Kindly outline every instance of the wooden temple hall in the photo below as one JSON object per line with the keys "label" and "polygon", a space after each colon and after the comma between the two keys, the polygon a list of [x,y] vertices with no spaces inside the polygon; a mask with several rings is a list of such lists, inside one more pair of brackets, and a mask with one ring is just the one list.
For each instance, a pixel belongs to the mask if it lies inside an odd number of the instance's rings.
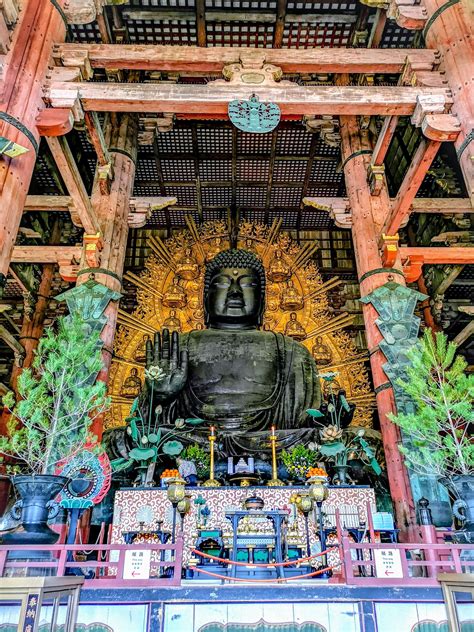
{"label": "wooden temple hall", "polygon": [[0,0],[0,632],[474,632],[474,4],[465,0]]}

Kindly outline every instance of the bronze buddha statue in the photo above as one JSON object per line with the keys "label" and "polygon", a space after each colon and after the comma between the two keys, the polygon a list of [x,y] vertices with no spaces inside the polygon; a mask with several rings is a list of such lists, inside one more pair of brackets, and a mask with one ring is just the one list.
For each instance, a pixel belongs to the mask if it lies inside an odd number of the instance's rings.
{"label": "bronze buddha statue", "polygon": [[208,434],[207,425],[216,425],[221,452],[229,455],[260,450],[264,442],[268,441],[268,431],[273,424],[278,428],[281,445],[288,446],[302,440],[308,441],[314,430],[309,427],[306,409],[320,407],[320,387],[315,363],[309,351],[297,341],[280,333],[259,330],[262,324],[265,301],[265,271],[261,260],[253,253],[243,250],[227,250],[218,254],[206,267],[204,282],[204,310],[206,329],[193,331],[182,335],[166,330],[155,335],[154,343],[147,341],[147,369],[158,366],[163,372],[158,379],[147,378],[140,399],[141,410],[161,406],[163,429],[173,428],[176,418],[199,418],[205,421],[204,427],[193,429],[193,442],[202,432],[202,439]]}

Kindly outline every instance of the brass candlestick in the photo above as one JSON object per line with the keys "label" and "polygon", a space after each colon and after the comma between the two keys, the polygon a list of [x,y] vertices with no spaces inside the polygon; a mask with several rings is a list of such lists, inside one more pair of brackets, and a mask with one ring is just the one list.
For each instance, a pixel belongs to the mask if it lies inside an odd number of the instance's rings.
{"label": "brass candlestick", "polygon": [[275,427],[272,425],[270,438],[272,453],[272,479],[268,481],[267,486],[284,486],[284,483],[278,479],[277,474],[276,444],[277,440],[277,436],[275,432]]}
{"label": "brass candlestick", "polygon": [[210,478],[202,484],[205,487],[219,487],[220,483],[214,478],[214,446],[216,438],[215,433],[214,426],[211,426],[210,433],[208,438],[210,442]]}

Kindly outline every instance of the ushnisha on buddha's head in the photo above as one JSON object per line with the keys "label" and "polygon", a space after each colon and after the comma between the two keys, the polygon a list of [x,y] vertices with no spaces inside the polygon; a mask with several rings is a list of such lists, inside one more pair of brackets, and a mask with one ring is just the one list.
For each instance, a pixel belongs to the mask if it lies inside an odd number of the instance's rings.
{"label": "ushnisha on buddha's head", "polygon": [[204,298],[205,320],[207,327],[213,329],[229,329],[233,330],[254,329],[261,327],[265,302],[265,272],[262,262],[254,253],[241,249],[233,249],[221,252],[209,262],[206,268],[204,283]]}

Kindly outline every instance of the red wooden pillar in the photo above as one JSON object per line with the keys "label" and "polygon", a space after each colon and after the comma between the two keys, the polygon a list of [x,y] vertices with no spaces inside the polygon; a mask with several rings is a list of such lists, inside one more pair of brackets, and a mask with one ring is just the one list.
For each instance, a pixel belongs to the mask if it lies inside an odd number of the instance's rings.
{"label": "red wooden pillar", "polygon": [[[129,228],[128,221],[130,196],[132,196],[135,171],[137,144],[137,126],[135,116],[126,114],[119,120],[119,126],[114,127],[110,133],[109,151],[114,160],[113,167],[114,178],[110,186],[110,193],[102,194],[99,184],[99,178],[96,177],[92,198],[92,204],[101,228],[103,246],[100,256],[99,268],[83,268],[78,275],[78,284],[87,281],[91,272],[95,273],[95,280],[115,291],[121,291],[127,241]],[[101,337],[104,343],[103,350],[104,367],[98,378],[107,383],[112,356],[119,304],[118,301],[111,301],[103,314],[109,319],[102,332]],[[103,418],[96,418],[91,431],[100,438],[103,430]]]}
{"label": "red wooden pillar", "polygon": [[36,152],[39,142],[39,136],[35,121],[39,112],[44,106],[42,99],[42,89],[53,44],[65,40],[66,28],[60,11],[63,0],[56,3],[34,0],[25,0],[18,23],[13,34],[12,45],[4,60],[4,71],[0,94],[0,135],[28,149],[28,152],[15,158],[0,157],[0,276],[0,280],[4,280],[7,274],[13,246],[15,242],[36,158]]}
{"label": "red wooden pillar", "polygon": [[455,142],[455,146],[470,198],[474,202],[474,6],[471,0],[462,0],[447,2],[443,0],[422,0],[429,15],[424,31],[424,35],[427,47],[438,49],[441,54],[441,70],[445,71],[447,80],[452,91],[454,102],[451,113],[456,114],[461,124],[461,132]]}
{"label": "red wooden pillar", "polygon": [[[352,214],[352,233],[355,256],[362,298],[390,280],[402,284],[406,284],[403,275],[399,269],[383,269],[378,243],[381,228],[388,214],[390,201],[385,185],[378,196],[371,195],[367,179],[367,171],[372,151],[368,139],[362,136],[356,116],[341,116],[342,156],[346,186]],[[400,437],[398,429],[388,418],[388,414],[395,411],[394,394],[382,367],[386,360],[378,346],[382,336],[375,322],[378,315],[371,304],[363,305],[363,314],[368,348],[379,416],[391,495],[394,505],[397,523],[400,529],[406,532],[415,524],[415,510],[408,475],[398,448]]]}

